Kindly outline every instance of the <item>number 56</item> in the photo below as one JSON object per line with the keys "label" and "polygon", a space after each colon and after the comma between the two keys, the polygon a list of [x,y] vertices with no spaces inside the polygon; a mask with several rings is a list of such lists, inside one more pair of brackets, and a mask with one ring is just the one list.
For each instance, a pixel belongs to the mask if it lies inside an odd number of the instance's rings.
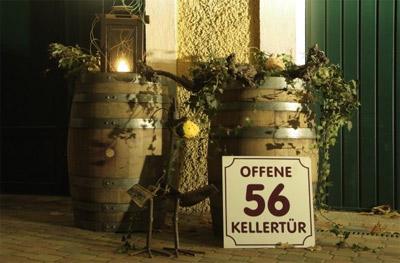
{"label": "number 56", "polygon": [[[272,192],[268,200],[268,209],[271,214],[278,217],[283,216],[287,214],[290,208],[290,204],[288,199],[284,196],[280,194],[284,188],[284,184],[278,184]],[[260,184],[248,184],[246,192],[246,201],[253,201],[257,202],[257,206],[254,210],[247,207],[243,208],[246,215],[254,217],[261,215],[265,209],[265,200],[261,195],[253,193],[256,191],[260,191],[264,190],[264,185]],[[281,209],[276,209],[275,204],[281,201],[282,205]]]}

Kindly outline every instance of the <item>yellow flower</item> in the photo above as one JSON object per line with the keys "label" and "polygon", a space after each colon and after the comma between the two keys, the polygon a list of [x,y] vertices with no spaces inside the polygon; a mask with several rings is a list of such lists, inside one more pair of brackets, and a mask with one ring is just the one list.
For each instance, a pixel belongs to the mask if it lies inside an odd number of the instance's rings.
{"label": "yellow flower", "polygon": [[278,70],[280,71],[285,70],[285,65],[283,61],[280,57],[274,56],[272,56],[268,58],[266,62],[266,69],[269,70]]}
{"label": "yellow flower", "polygon": [[318,71],[317,73],[320,78],[325,79],[326,79],[330,78],[330,74],[331,76],[329,69],[325,67],[321,67]]}
{"label": "yellow flower", "polygon": [[199,126],[195,123],[189,120],[188,120],[184,122],[182,126],[182,137],[189,139],[194,138],[198,135],[200,131]]}

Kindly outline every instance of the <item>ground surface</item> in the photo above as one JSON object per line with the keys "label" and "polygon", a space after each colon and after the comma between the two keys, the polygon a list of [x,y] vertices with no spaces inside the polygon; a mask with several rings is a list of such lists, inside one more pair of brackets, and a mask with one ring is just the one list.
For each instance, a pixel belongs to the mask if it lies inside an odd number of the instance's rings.
{"label": "ground surface", "polygon": [[[349,226],[354,233],[349,236],[348,244],[358,244],[375,250],[359,251],[349,248],[336,248],[338,239],[326,230],[328,224],[322,220],[317,220],[317,245],[316,250],[286,248],[284,249],[223,249],[212,233],[211,226],[208,220],[187,216],[181,220],[181,247],[205,251],[207,254],[194,257],[184,256],[168,258],[159,256],[152,259],[141,256],[130,256],[126,254],[119,254],[115,252],[120,244],[121,234],[92,232],[75,228],[73,225],[70,199],[65,197],[19,196],[2,195],[0,199],[1,208],[0,229],[0,262],[157,262],[287,262],[400,262],[400,239],[396,233],[400,227],[399,219],[344,213],[332,213],[330,216]],[[154,234],[154,247],[160,248],[173,245],[171,230]],[[135,243],[139,248],[145,244],[145,233],[134,234]],[[371,236],[370,231],[376,234]]]}

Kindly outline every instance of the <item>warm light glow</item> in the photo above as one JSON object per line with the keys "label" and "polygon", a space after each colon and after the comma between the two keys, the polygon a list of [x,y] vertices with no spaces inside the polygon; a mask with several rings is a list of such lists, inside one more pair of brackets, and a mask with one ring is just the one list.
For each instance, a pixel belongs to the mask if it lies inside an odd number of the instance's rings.
{"label": "warm light glow", "polygon": [[119,58],[118,60],[117,58],[116,64],[116,68],[117,72],[131,72],[130,67],[126,59],[124,58]]}
{"label": "warm light glow", "polygon": [[292,128],[288,130],[289,138],[300,138],[301,136],[301,131],[298,129],[297,129]]}

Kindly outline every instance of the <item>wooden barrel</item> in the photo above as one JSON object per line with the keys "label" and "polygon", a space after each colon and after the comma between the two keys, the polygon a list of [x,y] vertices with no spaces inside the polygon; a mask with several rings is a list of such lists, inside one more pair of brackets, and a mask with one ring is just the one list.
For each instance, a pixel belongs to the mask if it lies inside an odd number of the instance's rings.
{"label": "wooden barrel", "polygon": [[[312,158],[312,169],[313,185],[316,185],[318,152],[315,148],[315,132],[308,127],[305,116],[301,111],[302,106],[299,102],[299,98],[285,90],[287,85],[283,77],[268,77],[260,88],[240,88],[233,85],[225,89],[220,98],[221,104],[218,114],[211,121],[211,135],[208,154],[208,171],[209,183],[212,183],[222,190],[221,184],[222,178],[222,155],[248,156],[307,156]],[[211,208],[214,232],[218,234],[222,233],[222,191],[211,198]]]}
{"label": "wooden barrel", "polygon": [[[151,114],[159,108],[169,108],[169,95],[173,95],[175,89],[171,86],[149,83],[139,84],[136,74],[119,74],[97,73],[84,75],[77,81],[72,105],[68,141],[68,164],[71,196],[73,200],[74,218],[76,226],[96,231],[127,231],[130,226],[133,231],[146,230],[147,213],[144,209],[140,209],[132,203],[127,190],[135,184],[139,183],[145,186],[154,183],[162,174],[163,157],[166,153],[167,149],[168,130],[163,128],[162,121],[166,119],[167,113],[160,109],[154,116],[158,121],[150,121]],[[160,212],[155,214],[156,225],[160,225],[164,216],[161,212],[162,203],[156,202],[156,210]],[[130,133],[122,133],[125,129],[130,129]]]}

